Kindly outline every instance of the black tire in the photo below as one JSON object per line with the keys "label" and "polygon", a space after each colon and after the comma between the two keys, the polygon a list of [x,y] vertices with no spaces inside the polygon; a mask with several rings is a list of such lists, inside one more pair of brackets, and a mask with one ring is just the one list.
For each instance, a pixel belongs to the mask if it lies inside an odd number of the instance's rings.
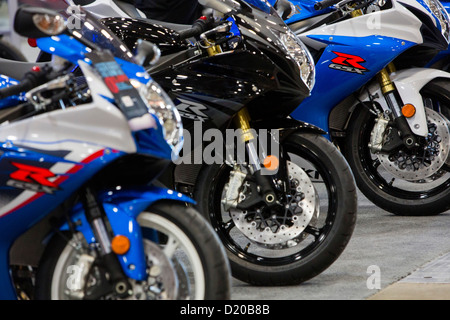
{"label": "black tire", "polygon": [[[163,219],[163,221],[172,223],[184,233],[195,248],[203,268],[204,282],[204,296],[196,300],[230,300],[231,280],[230,269],[225,252],[217,236],[214,232],[211,227],[199,213],[194,209],[178,202],[161,201],[153,205],[146,211]],[[63,251],[68,249],[67,237],[66,239],[56,234],[48,245],[40,262],[36,278],[36,299],[43,300],[51,300],[55,296],[52,296],[52,283],[58,262],[61,258]],[[145,226],[145,222],[141,219],[144,213],[139,216],[138,220],[141,226]]]}
{"label": "black tire", "polygon": [[0,39],[0,58],[12,60],[17,61],[21,61],[26,62],[27,60],[26,58],[18,49],[8,42],[4,40]]}
{"label": "black tire", "polygon": [[[429,185],[421,184],[413,184],[392,175],[387,174],[380,162],[375,155],[370,152],[368,145],[371,131],[374,126],[375,116],[366,108],[359,108],[355,113],[351,121],[347,132],[347,136],[343,146],[343,152],[353,172],[358,187],[363,194],[372,202],[377,206],[389,212],[399,216],[431,216],[440,214],[450,208],[450,175],[446,174],[438,180]],[[449,172],[449,167],[444,164],[443,169]],[[413,190],[416,186],[422,189]]]}
{"label": "black tire", "polygon": [[[227,228],[232,225],[219,212],[219,207],[221,190],[229,176],[229,168],[225,165],[219,165],[205,166],[200,173],[196,186],[194,197],[198,204],[198,209],[210,222],[225,246],[230,263],[233,277],[252,285],[265,286],[279,286],[299,284],[316,276],[328,268],[341,254],[351,238],[356,221],[357,201],[356,186],[348,165],[344,158],[334,145],[320,135],[293,133],[282,142],[283,148],[286,152],[294,154],[313,163],[325,183],[329,198],[325,200],[327,208],[326,215],[321,217],[323,224],[315,229],[305,229],[302,234],[308,236],[294,248],[294,252],[282,256],[283,250],[273,250],[264,257],[258,253],[250,253],[249,248],[239,244],[237,238],[245,236],[238,229],[236,239],[231,236],[233,232]],[[312,235],[313,231],[317,234]]]}

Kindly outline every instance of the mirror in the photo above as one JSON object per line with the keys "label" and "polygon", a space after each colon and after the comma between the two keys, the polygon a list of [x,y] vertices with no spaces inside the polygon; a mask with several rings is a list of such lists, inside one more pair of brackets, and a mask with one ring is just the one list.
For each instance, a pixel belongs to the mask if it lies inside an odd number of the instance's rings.
{"label": "mirror", "polygon": [[148,66],[153,65],[157,63],[161,55],[160,49],[154,44],[148,41],[143,40],[139,39],[137,43],[136,52],[137,53],[135,57],[137,63],[141,65],[142,66]]}
{"label": "mirror", "polygon": [[16,13],[14,21],[14,28],[15,32],[22,36],[29,38],[39,38],[60,35],[66,31],[66,26],[64,17],[52,10],[34,7],[20,7]]}

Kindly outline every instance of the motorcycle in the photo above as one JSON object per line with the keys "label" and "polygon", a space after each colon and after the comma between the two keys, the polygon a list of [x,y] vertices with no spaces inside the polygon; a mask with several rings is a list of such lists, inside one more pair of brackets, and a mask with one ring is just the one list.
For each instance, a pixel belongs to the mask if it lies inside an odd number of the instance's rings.
{"label": "motorcycle", "polygon": [[[214,10],[214,16],[201,18],[192,26],[179,25],[139,18],[120,17],[120,13],[101,21],[133,51],[141,39],[154,42],[161,50],[160,62],[148,67],[148,72],[170,95],[181,114],[186,137],[194,137],[183,149],[183,161],[175,164],[160,177],[159,181],[167,186],[194,197],[200,212],[207,218],[225,246],[234,278],[256,285],[291,285],[307,281],[327,269],[342,253],[351,237],[356,222],[357,200],[355,183],[344,158],[332,144],[322,136],[326,133],[314,126],[286,118],[302,100],[308,96],[314,84],[314,65],[308,51],[288,28],[272,6],[265,1],[200,0],[201,5]],[[231,131],[239,146],[221,138]],[[102,13],[94,10],[96,2],[84,7],[100,18]],[[205,158],[215,150],[213,162]],[[244,145],[240,150],[239,141]]]}
{"label": "motorcycle", "polygon": [[292,118],[308,122],[321,128],[329,133],[329,139],[339,146],[351,168],[358,186],[364,195],[376,205],[396,215],[436,215],[450,208],[450,190],[449,129],[448,125],[450,84],[448,71],[449,17],[443,6],[437,0],[419,1],[301,1],[291,1],[297,9],[286,21],[290,27],[310,49],[316,62],[317,74],[316,84],[310,96],[291,114]]}
{"label": "motorcycle", "polygon": [[[25,97],[24,102],[0,109],[1,170],[0,249],[0,299],[132,299],[141,300],[230,299],[230,271],[225,252],[214,230],[192,206],[195,201],[180,193],[150,184],[179,153],[183,143],[181,118],[168,96],[137,62],[156,56],[157,48],[147,43],[141,45],[135,56],[109,31],[89,14],[78,7],[39,8],[26,6],[18,9],[15,19],[15,31],[25,37],[34,38],[40,49],[53,55],[51,63],[39,64],[22,63],[22,70],[30,69],[20,81],[0,82],[0,98]],[[10,62],[0,61],[0,72],[4,79],[20,73],[18,61],[11,69]],[[75,65],[78,69],[77,73],[72,72]]]}

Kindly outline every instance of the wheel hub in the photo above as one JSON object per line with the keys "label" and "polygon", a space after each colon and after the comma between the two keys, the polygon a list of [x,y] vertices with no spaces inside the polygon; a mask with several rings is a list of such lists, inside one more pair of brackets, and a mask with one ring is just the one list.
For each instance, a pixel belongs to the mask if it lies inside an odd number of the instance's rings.
{"label": "wheel hub", "polygon": [[450,133],[447,120],[441,115],[432,109],[426,108],[428,123],[429,133],[423,146],[424,147],[413,153],[406,150],[401,150],[394,154],[377,154],[378,158],[384,168],[393,175],[405,180],[417,182],[431,177],[438,178],[440,169],[445,163],[449,155]]}
{"label": "wheel hub", "polygon": [[[296,245],[301,240],[299,236],[311,222],[314,217],[318,215],[318,204],[319,204],[314,186],[307,174],[298,166],[294,162],[287,161],[288,173],[291,192],[285,195],[284,205],[275,211],[270,209],[264,205],[253,209],[244,211],[236,209],[231,209],[230,214],[236,226],[246,237],[255,242],[264,246],[276,248]],[[239,198],[242,200],[249,196],[244,188]]]}

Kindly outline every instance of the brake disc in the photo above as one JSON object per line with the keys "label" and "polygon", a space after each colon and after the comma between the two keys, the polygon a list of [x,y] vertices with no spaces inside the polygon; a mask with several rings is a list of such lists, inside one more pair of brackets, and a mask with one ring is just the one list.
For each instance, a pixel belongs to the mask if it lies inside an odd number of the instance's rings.
{"label": "brake disc", "polygon": [[249,239],[259,244],[265,245],[266,247],[275,246],[288,246],[290,241],[299,237],[312,220],[318,213],[318,196],[311,180],[305,171],[293,162],[287,161],[288,174],[293,194],[287,195],[287,200],[284,206],[284,213],[278,213],[268,217],[263,217],[268,213],[260,212],[256,208],[255,212],[244,211],[236,209],[230,209],[231,216],[237,228]]}
{"label": "brake disc", "polygon": [[175,266],[173,264],[164,253],[162,248],[158,245],[150,241],[145,241],[144,244],[149,266],[147,284],[148,292],[143,291],[142,293],[147,293],[159,300],[176,300],[178,297],[178,279]]}
{"label": "brake disc", "polygon": [[133,279],[129,279],[133,293],[127,300],[175,300],[179,298],[179,290],[180,286],[177,273],[178,267],[172,263],[170,259],[164,254],[163,249],[159,245],[148,240],[144,240],[144,248],[147,259],[147,270],[148,278],[143,281],[137,281]]}
{"label": "brake disc", "polygon": [[450,133],[447,119],[432,109],[426,108],[426,112],[428,121],[429,133],[427,139],[427,144],[422,152],[413,155],[401,150],[396,155],[377,154],[378,158],[384,168],[391,174],[404,180],[415,182],[428,178],[434,175],[439,175],[439,171],[448,159],[450,142]]}

